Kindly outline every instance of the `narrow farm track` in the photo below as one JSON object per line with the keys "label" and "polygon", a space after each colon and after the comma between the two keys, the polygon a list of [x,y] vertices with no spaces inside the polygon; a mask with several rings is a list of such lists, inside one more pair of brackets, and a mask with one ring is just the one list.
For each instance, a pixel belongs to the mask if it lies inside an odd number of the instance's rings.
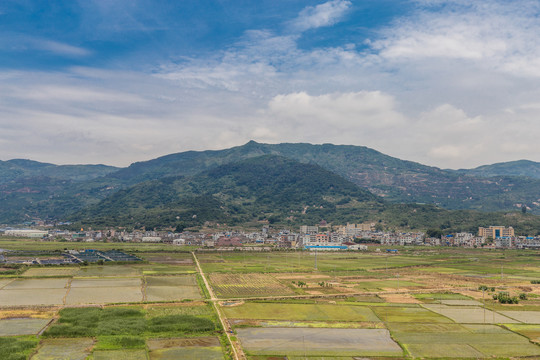
{"label": "narrow farm track", "polygon": [[218,315],[220,321],[233,351],[233,355],[235,360],[243,360],[247,358],[242,349],[237,343],[232,341],[230,334],[228,330],[230,327],[227,320],[223,315],[218,305],[218,300],[215,296],[213,290],[209,284],[205,275],[196,256],[194,252],[191,253],[193,257],[199,273],[202,278],[206,288],[210,296],[210,300],[212,303]]}
{"label": "narrow farm track", "polygon": [[272,296],[250,297],[238,297],[222,299],[216,298],[215,301],[236,301],[259,300],[269,300],[292,299],[328,298],[333,298],[346,297],[360,295],[382,295],[403,294],[407,294],[431,292],[466,290],[476,290],[476,287],[465,288],[461,287],[457,288],[441,287],[435,288],[425,288],[414,290],[392,291],[373,291],[369,292],[363,291],[338,294],[335,293],[331,294],[315,294],[293,295],[278,295]]}

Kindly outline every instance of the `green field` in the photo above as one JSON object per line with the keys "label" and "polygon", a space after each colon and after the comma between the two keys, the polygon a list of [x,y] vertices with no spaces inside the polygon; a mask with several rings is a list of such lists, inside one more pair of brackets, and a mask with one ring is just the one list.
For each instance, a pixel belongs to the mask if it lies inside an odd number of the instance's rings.
{"label": "green field", "polygon": [[403,289],[404,288],[420,288],[424,286],[423,284],[417,282],[400,280],[393,279],[395,280],[371,281],[361,281],[353,288],[368,291],[373,291],[385,289],[394,289],[398,290],[399,288]]}
{"label": "green field", "polygon": [[43,340],[40,344],[37,353],[30,359],[35,360],[48,360],[59,359],[84,360],[90,353],[90,349],[94,342],[94,340],[89,338],[79,338],[77,339],[49,339]]}
{"label": "green field", "polygon": [[[300,252],[287,252],[251,253],[247,254],[243,253],[202,253],[197,255],[205,272],[247,273],[262,272],[271,272],[275,273],[286,272],[308,272],[314,270],[315,262],[315,253]],[[386,268],[387,264],[390,269],[408,266],[434,264],[435,260],[431,256],[421,257],[416,256],[372,255],[360,253],[330,253],[318,252],[317,257],[317,270],[324,272],[343,274],[354,272]]]}
{"label": "green field", "polygon": [[369,307],[359,306],[337,305],[315,304],[290,304],[268,303],[246,303],[242,305],[222,308],[228,318],[239,319],[281,320],[314,321],[343,321],[348,322],[352,321],[359,322],[379,322],[380,320]]}
{"label": "green field", "polygon": [[523,335],[530,339],[532,341],[540,344],[540,325],[518,324],[507,324],[504,326],[515,332]]}
{"label": "green field", "polygon": [[418,306],[401,307],[389,306],[373,306],[373,310],[381,320],[387,323],[450,323],[451,320],[443,316]]}
{"label": "green field", "polygon": [[268,296],[291,295],[295,294],[294,290],[283,284],[271,275],[267,274],[255,274],[211,274],[210,279],[211,284],[218,297],[225,298],[261,297]]}
{"label": "green field", "polygon": [[496,326],[488,325],[481,325],[474,328],[461,327],[451,329],[454,331],[441,332],[439,327],[434,327],[432,331],[428,331],[416,332],[402,331],[403,329],[395,328],[390,323],[389,327],[391,330],[394,338],[400,342],[410,354],[416,357],[448,357],[449,353],[453,357],[471,357],[480,358],[496,356],[496,357],[517,356],[540,356],[540,347],[532,344],[525,338],[512,332]]}
{"label": "green field", "polygon": [[427,293],[413,294],[414,297],[421,300],[470,300],[471,298],[467,296],[457,293],[450,293],[446,292],[448,293]]}

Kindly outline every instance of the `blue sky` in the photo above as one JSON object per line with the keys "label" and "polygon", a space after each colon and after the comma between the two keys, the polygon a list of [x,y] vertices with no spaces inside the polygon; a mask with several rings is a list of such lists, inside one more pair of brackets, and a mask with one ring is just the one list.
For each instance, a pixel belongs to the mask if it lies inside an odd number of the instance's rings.
{"label": "blue sky", "polygon": [[188,150],[218,149],[242,144],[252,139],[263,142],[301,142],[364,145],[398,157],[441,167],[459,168],[523,158],[540,161],[537,138],[540,133],[540,5],[537,1],[461,0],[439,0],[223,1],[75,0],[67,1],[5,0],[0,3],[0,148],[2,159],[25,158],[58,163],[105,163],[120,166],[170,153]]}

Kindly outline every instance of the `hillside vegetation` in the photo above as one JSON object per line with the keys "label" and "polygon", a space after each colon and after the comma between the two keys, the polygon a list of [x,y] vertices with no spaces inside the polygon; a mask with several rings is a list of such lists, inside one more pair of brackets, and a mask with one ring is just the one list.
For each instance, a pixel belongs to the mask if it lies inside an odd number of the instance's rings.
{"label": "hillside vegetation", "polygon": [[[100,165],[54,165],[25,160],[0,161],[0,223],[16,223],[38,219],[89,221],[98,224],[169,224],[177,222],[178,216],[184,224],[200,224],[204,221],[238,223],[268,220],[275,221],[315,221],[337,219],[341,221],[358,221],[376,216],[377,220],[381,218],[381,205],[389,215],[391,209],[399,209],[404,202],[406,209],[415,208],[417,212],[398,221],[400,212],[396,210],[384,221],[396,227],[408,222],[413,228],[425,226],[427,219],[415,214],[425,211],[433,214],[444,208],[449,210],[510,211],[524,211],[528,213],[540,213],[540,179],[534,178],[536,163],[524,161],[492,165],[471,170],[445,170],[395,158],[362,146],[295,144],[262,144],[251,141],[245,145],[217,151],[191,151],[169,155],[148,161],[135,163],[126,168],[119,169]],[[316,192],[317,196],[310,194],[317,186],[312,178],[300,179],[302,171],[321,182],[340,183],[341,194]],[[261,157],[267,161],[277,161],[276,166],[269,168],[248,161]],[[461,212],[469,219],[496,216],[467,212]],[[270,184],[265,181],[264,175],[278,180]],[[431,215],[434,226],[443,223]],[[450,212],[440,216],[449,217]],[[517,176],[525,173],[532,176]]]}
{"label": "hillside vegetation", "polygon": [[312,164],[304,164],[275,155],[266,155],[214,168],[193,176],[179,176],[147,181],[121,191],[74,215],[71,220],[80,221],[76,226],[112,226],[120,224],[139,228],[194,227],[219,224],[231,226],[259,226],[265,223],[274,223],[286,225],[313,224],[323,220],[333,224],[352,222],[375,221],[388,230],[420,230],[430,228],[438,228],[448,231],[476,231],[478,226],[488,226],[494,223],[516,227],[517,231],[529,234],[540,229],[540,217],[518,213],[488,213],[473,211],[449,211],[430,205],[406,204],[392,204],[323,168]]}

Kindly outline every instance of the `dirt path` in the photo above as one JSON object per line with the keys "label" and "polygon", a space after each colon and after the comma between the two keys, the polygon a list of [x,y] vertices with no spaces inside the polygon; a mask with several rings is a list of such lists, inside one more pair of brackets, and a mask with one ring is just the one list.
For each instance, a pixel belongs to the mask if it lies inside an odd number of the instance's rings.
{"label": "dirt path", "polygon": [[205,275],[196,256],[194,252],[192,252],[192,255],[196,264],[198,271],[202,278],[206,288],[210,296],[210,300],[214,307],[224,330],[233,351],[233,355],[235,360],[242,360],[247,359],[241,347],[237,343],[232,341],[229,331],[230,327],[227,320],[223,315],[219,307],[217,302],[218,300],[215,296],[213,290],[209,284]]}

